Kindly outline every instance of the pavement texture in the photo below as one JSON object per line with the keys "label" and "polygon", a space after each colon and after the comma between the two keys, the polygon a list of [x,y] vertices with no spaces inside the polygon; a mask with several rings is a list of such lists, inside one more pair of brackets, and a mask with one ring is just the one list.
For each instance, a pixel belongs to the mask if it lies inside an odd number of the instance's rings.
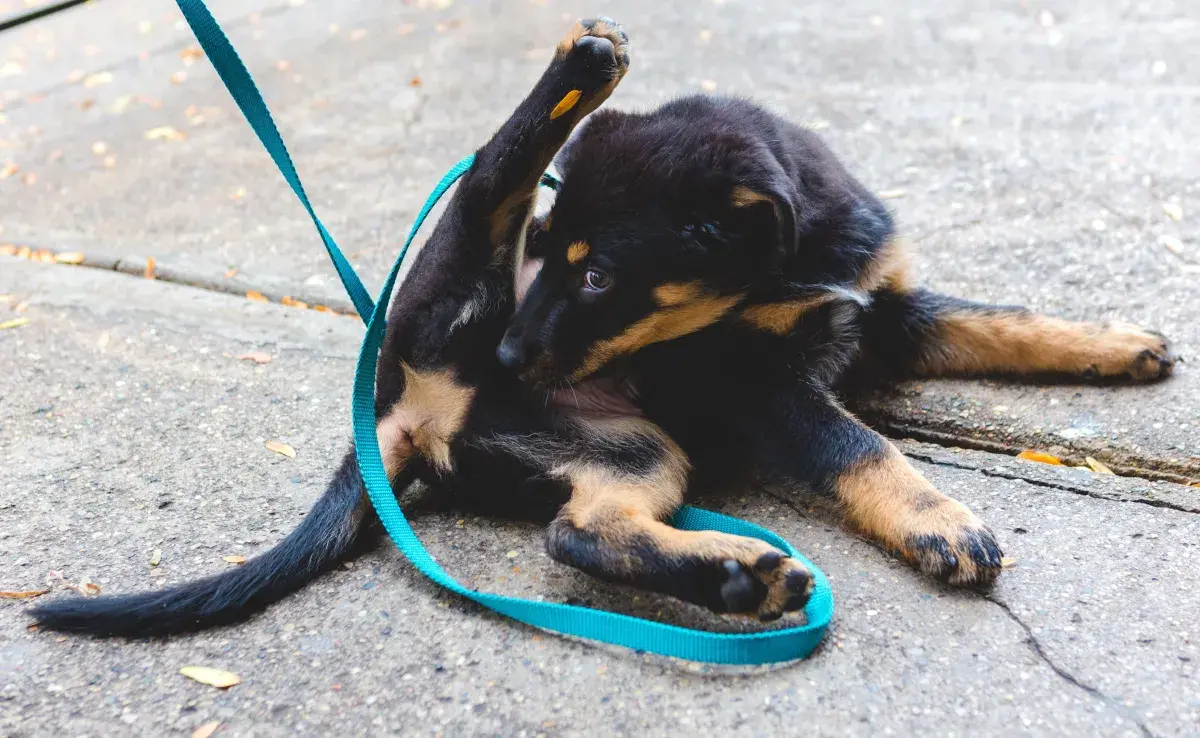
{"label": "pavement texture", "polygon": [[[827,641],[806,663],[769,669],[708,668],[570,641],[510,623],[437,591],[385,544],[242,626],[161,642],[92,641],[27,630],[23,603],[0,599],[0,735],[183,735],[216,720],[221,734],[667,735],[706,730],[739,735],[1193,735],[1200,733],[1198,489],[1177,483],[1200,479],[1200,149],[1193,133],[1200,107],[1200,22],[1189,2],[1017,2],[667,3],[289,2],[214,0],[211,5],[263,88],[318,210],[373,287],[380,282],[426,192],[443,170],[485,138],[532,83],[570,19],[602,12],[624,22],[636,45],[632,70],[610,105],[644,108],[699,89],[748,95],[820,130],[856,173],[889,198],[916,251],[922,281],[956,295],[1028,306],[1073,318],[1133,320],[1167,332],[1184,360],[1172,380],[1152,387],[1029,386],[1000,381],[915,383],[869,402],[863,414],[904,441],[903,449],[940,488],[971,506],[995,529],[1014,564],[987,595],[946,590],[834,525],[798,498],[757,492],[705,504],[768,525],[792,541],[829,574],[839,609]],[[336,306],[345,302],[310,225],[168,3],[95,1],[0,33],[0,244],[82,254],[107,271],[0,256],[0,321],[29,318],[0,337],[0,590],[41,589],[52,570],[76,585],[86,577],[107,593],[135,591],[196,578],[270,547],[299,522],[348,442],[349,385],[362,327],[354,318],[244,300],[246,290]],[[538,529],[418,506],[417,530],[450,572],[480,589],[594,605],[707,628],[743,627],[671,601],[597,583],[544,558]],[[1078,463],[1093,455],[1128,477],[1029,463],[1004,454],[1029,447]],[[225,692],[187,680],[177,670],[192,663],[229,669],[245,680]],[[266,450],[271,439],[294,447],[294,460]],[[141,272],[152,257],[159,281],[130,277]],[[25,10],[10,1],[0,21]]]}

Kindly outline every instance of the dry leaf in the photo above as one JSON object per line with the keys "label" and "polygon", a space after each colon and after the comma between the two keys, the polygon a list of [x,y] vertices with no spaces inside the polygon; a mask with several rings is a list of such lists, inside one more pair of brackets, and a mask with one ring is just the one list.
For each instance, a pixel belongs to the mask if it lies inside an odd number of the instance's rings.
{"label": "dry leaf", "polygon": [[234,267],[226,271],[224,275],[225,279],[230,279],[234,277],[238,272],[238,268]]}
{"label": "dry leaf", "polygon": [[266,442],[265,446],[268,450],[293,459],[296,457],[296,453],[293,447],[287,444],[274,440]]}
{"label": "dry leaf", "polygon": [[0,330],[15,328],[23,326],[29,323],[31,319],[22,317],[24,318],[18,318],[2,322],[0,322]]}
{"label": "dry leaf", "polygon": [[239,200],[245,197],[247,193],[246,187],[237,187],[234,191],[230,196],[232,200]]}
{"label": "dry leaf", "polygon": [[88,88],[91,88],[110,83],[113,78],[112,74],[108,72],[100,72],[88,76],[83,79],[83,85]]}
{"label": "dry leaf", "polygon": [[1159,242],[1172,253],[1179,256],[1184,250],[1184,246],[1181,240],[1171,235],[1163,235],[1159,237]]}
{"label": "dry leaf", "polygon": [[19,165],[8,161],[3,167],[0,167],[0,179],[6,179],[14,175],[20,171]]}
{"label": "dry leaf", "polygon": [[241,682],[241,678],[236,674],[226,671],[209,667],[199,666],[186,666],[179,670],[181,674],[201,683],[223,689],[231,687]]}
{"label": "dry leaf", "polygon": [[285,296],[281,298],[280,303],[285,306],[301,308],[307,308],[308,304],[302,301],[293,298],[289,296]]}
{"label": "dry leaf", "polygon": [[885,199],[898,199],[906,197],[907,191],[902,188],[897,188],[895,189],[884,190],[877,193],[880,198]]}
{"label": "dry leaf", "polygon": [[228,555],[223,557],[222,556],[222,560],[228,563],[237,564],[242,564],[246,562],[246,557],[241,555]]}
{"label": "dry leaf", "polygon": [[410,79],[409,85],[412,87],[419,87],[422,85],[422,81],[419,76],[415,76]]}
{"label": "dry leaf", "polygon": [[324,305],[317,304],[317,305],[312,306],[312,310],[317,312],[330,313],[335,312],[328,307]]}
{"label": "dry leaf", "polygon": [[249,352],[236,357],[240,360],[247,360],[252,361],[258,364],[267,364],[271,362],[273,357],[269,354],[264,352]]}
{"label": "dry leaf", "polygon": [[187,74],[183,71],[177,71],[171,75],[169,79],[171,83],[177,85],[181,84],[185,82],[187,78]]}
{"label": "dry leaf", "polygon": [[1175,203],[1168,202],[1162,204],[1163,210],[1168,217],[1177,222],[1183,219],[1183,212],[1181,206]]}
{"label": "dry leaf", "polygon": [[1005,556],[1001,558],[1001,564],[1002,568],[1010,568],[1017,565],[1017,560],[1014,558]]}
{"label": "dry leaf", "polygon": [[186,63],[192,63],[197,60],[203,59],[205,55],[201,47],[197,46],[192,46],[181,50],[179,56]]}
{"label": "dry leaf", "polygon": [[44,589],[19,591],[0,591],[0,599],[28,599],[38,597],[52,591],[48,588]]}
{"label": "dry leaf", "polygon": [[148,257],[143,274],[144,278],[149,279],[156,279],[156,263],[154,257]]}
{"label": "dry leaf", "polygon": [[149,563],[150,567],[155,567],[159,565],[161,561],[161,549],[155,549],[152,553]]}
{"label": "dry leaf", "polygon": [[221,721],[211,721],[200,726],[193,731],[191,738],[210,738],[221,725]]}
{"label": "dry leaf", "polygon": [[170,126],[161,126],[148,130],[144,135],[145,140],[157,140],[180,141],[187,139],[187,134],[177,130]]}
{"label": "dry leaf", "polygon": [[269,302],[269,300],[261,293],[254,290],[250,290],[245,293],[246,298],[252,301],[263,303]]}
{"label": "dry leaf", "polygon": [[1017,458],[1052,465],[1063,465],[1059,458],[1049,454],[1032,450],[1025,450],[1017,455]]}
{"label": "dry leaf", "polygon": [[83,253],[77,252],[62,252],[54,255],[54,262],[61,264],[77,265],[83,263],[86,257]]}
{"label": "dry leaf", "polygon": [[1098,474],[1114,475],[1114,472],[1101,462],[1094,458],[1089,456],[1085,457],[1086,465],[1094,472]]}
{"label": "dry leaf", "polygon": [[110,112],[117,115],[121,114],[126,110],[133,100],[133,96],[126,95],[120,97],[114,102],[110,108]]}

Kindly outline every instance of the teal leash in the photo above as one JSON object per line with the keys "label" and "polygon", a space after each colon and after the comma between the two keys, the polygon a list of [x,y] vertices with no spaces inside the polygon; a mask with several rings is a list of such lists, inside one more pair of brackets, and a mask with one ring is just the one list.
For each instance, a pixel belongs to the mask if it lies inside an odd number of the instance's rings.
{"label": "teal leash", "polygon": [[[711,530],[761,539],[803,562],[814,576],[814,592],[804,609],[806,624],[761,632],[728,634],[694,630],[585,607],[522,599],[468,589],[450,576],[423,547],[398,504],[385,471],[377,440],[374,400],[378,354],[384,334],[386,312],[395,283],[411,243],[437,201],[473,165],[474,155],[462,159],[445,174],[427,199],[405,241],[376,303],[372,302],[363,285],[315,213],[276,126],[247,69],[202,0],[176,0],[180,8],[215,69],[312,220],[341,279],[367,327],[356,368],[352,406],[353,428],[360,472],[378,516],[403,555],[426,576],[448,590],[523,623],[559,633],[693,661],[748,665],[788,661],[807,657],[821,641],[832,618],[834,604],[828,579],[816,566],[775,533],[742,520],[690,506],[681,507],[671,523],[680,530]],[[557,187],[557,181],[547,175],[542,181],[545,186]]]}

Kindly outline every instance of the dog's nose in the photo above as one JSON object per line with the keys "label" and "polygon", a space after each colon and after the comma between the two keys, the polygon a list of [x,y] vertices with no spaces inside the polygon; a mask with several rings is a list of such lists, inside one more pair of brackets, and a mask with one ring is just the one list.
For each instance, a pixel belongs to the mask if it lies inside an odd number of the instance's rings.
{"label": "dog's nose", "polygon": [[515,338],[511,336],[506,336],[499,345],[496,352],[498,358],[502,365],[510,369],[516,370],[521,368],[525,364],[526,358],[526,352],[523,342],[519,338]]}

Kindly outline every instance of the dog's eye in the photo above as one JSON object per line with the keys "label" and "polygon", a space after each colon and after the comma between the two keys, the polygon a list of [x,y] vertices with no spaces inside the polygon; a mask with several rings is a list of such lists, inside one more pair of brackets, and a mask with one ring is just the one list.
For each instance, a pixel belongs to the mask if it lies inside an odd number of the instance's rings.
{"label": "dog's eye", "polygon": [[585,272],[584,279],[585,286],[589,291],[596,292],[601,292],[607,289],[611,284],[611,277],[605,273],[594,268],[590,268]]}

